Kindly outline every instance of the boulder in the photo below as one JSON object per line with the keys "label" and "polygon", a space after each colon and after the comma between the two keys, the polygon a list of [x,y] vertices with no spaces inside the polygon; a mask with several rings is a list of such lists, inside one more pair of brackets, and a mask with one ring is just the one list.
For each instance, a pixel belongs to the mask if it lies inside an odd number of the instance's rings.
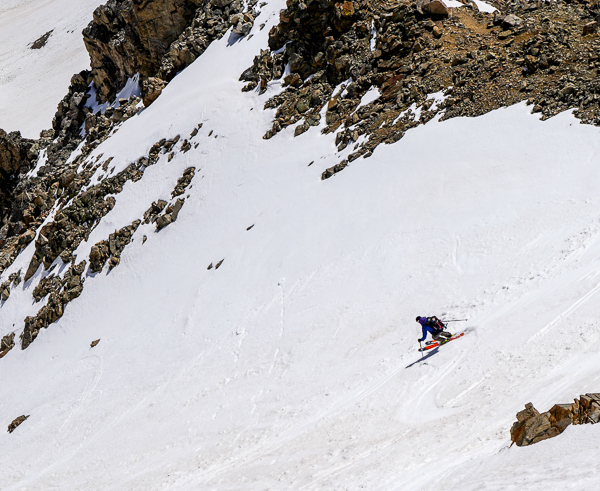
{"label": "boulder", "polygon": [[519,446],[524,446],[532,444],[557,435],[561,432],[557,428],[552,426],[550,419],[550,412],[540,414],[529,402],[525,407],[525,409],[517,414],[517,422],[512,425],[511,432],[511,441]]}
{"label": "boulder", "polygon": [[162,91],[166,85],[165,81],[159,78],[155,77],[149,77],[148,79],[144,80],[142,93],[143,97],[143,102],[145,107],[149,107],[160,95]]}
{"label": "boulder", "polygon": [[2,358],[15,346],[14,339],[15,335],[14,332],[4,336],[0,341],[0,358]]}
{"label": "boulder", "polygon": [[446,16],[450,15],[448,9],[444,3],[440,0],[433,0],[423,6],[423,11],[432,15]]}
{"label": "boulder", "polygon": [[416,5],[416,9],[422,14],[428,14],[434,16],[443,16],[447,17],[449,15],[449,11],[447,7],[442,0],[417,0]]}
{"label": "boulder", "polygon": [[501,24],[500,24],[503,29],[511,29],[519,26],[522,24],[522,20],[518,17],[516,15],[510,14],[509,14],[502,19]]}
{"label": "boulder", "polygon": [[587,23],[583,26],[583,35],[587,35],[596,33],[598,28],[598,22],[596,21],[592,21]]}
{"label": "boulder", "polygon": [[8,433],[12,433],[16,428],[29,418],[29,415],[25,416],[26,415],[22,415],[12,421],[8,427]]}

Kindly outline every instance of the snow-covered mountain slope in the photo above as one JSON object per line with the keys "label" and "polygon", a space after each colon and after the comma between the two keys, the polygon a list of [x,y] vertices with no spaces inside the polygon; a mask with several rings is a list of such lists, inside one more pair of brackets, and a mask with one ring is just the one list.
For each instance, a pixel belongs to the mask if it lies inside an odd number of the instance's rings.
{"label": "snow-covered mountain slope", "polygon": [[[13,433],[0,433],[0,481],[5,490],[300,489],[583,489],[600,483],[593,460],[599,449],[596,426],[569,427],[561,436],[526,448],[509,447],[509,430],[516,412],[530,400],[541,410],[599,388],[600,318],[596,308],[600,284],[599,131],[565,113],[542,123],[524,103],[480,117],[435,121],[411,130],[396,144],[379,146],[370,158],[357,160],[332,179],[320,181],[321,173],[349,153],[336,153],[335,135],[322,135],[318,126],[295,138],[292,126],[268,141],[262,139],[274,116],[262,106],[281,86],[273,81],[265,94],[242,93],[238,77],[265,43],[284,2],[269,2],[255,23],[252,37],[230,44],[226,35],[172,81],[152,105],[127,121],[88,158],[111,157],[115,174],[144,155],[160,138],[187,137],[202,123],[189,151],[163,155],[138,181],[126,183],[113,208],[76,251],[79,260],[87,258],[93,245],[142,216],[153,200],[167,199],[185,168],[197,167],[178,220],[157,233],[153,224],[141,224],[115,270],[93,274],[88,269],[83,294],[25,350],[14,349],[0,361],[0,420],[7,424],[22,413],[31,417]],[[453,328],[473,327],[465,337],[422,359],[416,340],[421,334],[414,316],[432,314],[470,320]],[[39,311],[30,294],[44,273],[14,288],[0,311],[0,335],[22,329],[24,317]],[[27,268],[35,247],[33,242],[1,277]]]}
{"label": "snow-covered mountain slope", "polygon": [[[80,31],[91,21],[94,9],[102,4],[104,0],[3,0],[0,4],[0,127],[8,131],[20,130],[23,135],[30,138],[37,138],[41,130],[50,128],[57,105],[66,93],[73,74],[89,67],[89,60]],[[39,49],[30,49],[34,42],[52,30],[46,45]]]}

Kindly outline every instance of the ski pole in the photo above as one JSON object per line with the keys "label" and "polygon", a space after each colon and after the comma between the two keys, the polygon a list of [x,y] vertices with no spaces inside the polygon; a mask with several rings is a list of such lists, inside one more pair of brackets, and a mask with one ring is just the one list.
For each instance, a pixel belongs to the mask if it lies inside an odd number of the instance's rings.
{"label": "ski pole", "polygon": [[468,319],[455,319],[451,320],[443,320],[442,322],[446,323],[449,322],[455,322],[468,321]]}
{"label": "ski pole", "polygon": [[422,353],[422,358],[424,357],[422,349],[421,341],[419,341],[420,349],[421,355]]}

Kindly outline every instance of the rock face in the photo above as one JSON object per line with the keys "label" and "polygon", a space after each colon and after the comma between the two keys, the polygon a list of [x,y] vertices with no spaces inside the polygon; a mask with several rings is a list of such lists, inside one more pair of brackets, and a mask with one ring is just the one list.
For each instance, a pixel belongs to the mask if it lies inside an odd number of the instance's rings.
{"label": "rock face", "polygon": [[[43,295],[48,295],[48,302],[36,315],[25,318],[25,326],[23,331],[20,336],[22,349],[26,349],[29,345],[37,336],[42,328],[46,328],[52,323],[61,318],[64,312],[64,307],[71,301],[81,295],[83,288],[84,279],[82,275],[85,269],[86,262],[84,261],[70,268],[62,279],[52,276],[50,281],[45,283]],[[43,293],[38,291],[37,296]]]}
{"label": "rock face", "polygon": [[105,5],[98,7],[94,13],[93,20],[83,32],[84,41],[90,56],[94,82],[102,101],[110,100],[131,76],[138,73],[145,77],[153,76],[160,66],[160,61],[171,45],[189,24],[196,10],[203,2],[202,0],[126,0],[122,1],[111,0]]}
{"label": "rock face", "polygon": [[84,107],[88,97],[87,93],[92,80],[91,73],[86,70],[76,74],[72,77],[68,93],[59,104],[52,123],[54,133],[53,137],[58,138],[61,146],[66,147],[73,139],[72,146],[73,150],[76,146],[77,140],[79,136],[81,127],[85,119],[86,112]]}
{"label": "rock face", "polygon": [[600,422],[600,393],[582,395],[571,404],[556,404],[547,412],[540,414],[531,403],[526,404],[525,409],[517,414],[517,420],[511,428],[511,441],[519,446],[527,446],[558,435],[564,431],[570,424],[594,424]]}
{"label": "rock face", "polygon": [[22,182],[26,171],[30,170],[32,163],[37,156],[40,147],[36,142],[21,138],[20,132],[7,133],[0,129],[0,273],[9,265],[23,247],[35,238],[35,233],[31,229],[31,225],[42,212],[41,207],[36,207],[34,200],[37,199],[39,204],[43,206],[44,195],[40,192],[35,194],[23,194],[26,189],[33,191],[36,187],[34,182],[26,185]]}
{"label": "rock face", "polygon": [[130,243],[133,235],[142,221],[136,220],[131,225],[116,231],[109,235],[109,239],[100,242],[93,246],[90,252],[90,270],[93,272],[100,272],[108,259],[110,270],[120,262],[120,256],[126,245]]}
{"label": "rock face", "polygon": [[95,10],[93,20],[83,32],[85,43],[90,56],[94,83],[98,99],[103,102],[112,100],[128,79],[139,73],[142,81],[142,95],[147,106],[157,98],[165,84],[202,54],[212,41],[221,37],[233,26],[233,32],[239,36],[247,35],[251,31],[256,13],[253,9],[257,0],[246,2],[242,0],[111,0],[106,4]]}
{"label": "rock face", "polygon": [[20,132],[14,132],[7,134],[4,130],[0,129],[0,180],[6,180],[16,173],[20,172],[22,168],[28,166],[36,155],[36,147],[34,141],[21,138]]}

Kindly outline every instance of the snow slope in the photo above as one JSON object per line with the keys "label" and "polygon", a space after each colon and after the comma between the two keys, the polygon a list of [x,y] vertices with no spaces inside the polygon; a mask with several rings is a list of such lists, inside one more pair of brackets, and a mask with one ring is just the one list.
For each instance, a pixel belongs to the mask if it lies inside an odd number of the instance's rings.
{"label": "snow slope", "polygon": [[[50,128],[58,104],[67,92],[72,75],[89,67],[89,58],[85,49],[81,32],[91,20],[94,9],[105,2],[104,0],[1,0],[0,5],[0,127],[9,132],[19,130],[25,137],[38,138],[41,130]],[[45,47],[34,51],[28,47],[50,30],[54,30]]]}
{"label": "snow slope", "polygon": [[[526,448],[508,447],[514,414],[530,400],[540,411],[600,387],[600,318],[596,308],[600,286],[599,128],[582,125],[567,112],[543,123],[522,103],[478,118],[433,122],[413,130],[394,145],[378,147],[370,159],[360,159],[330,180],[320,181],[321,171],[339,161],[333,135],[323,136],[316,127],[295,139],[290,127],[269,141],[262,138],[274,114],[261,108],[280,87],[273,82],[266,94],[242,93],[238,77],[262,48],[284,2],[269,2],[255,24],[266,22],[266,28],[230,46],[224,38],[170,83],[158,101],[125,124],[93,153],[114,156],[115,173],[142,155],[159,139],[188,134],[202,121],[197,148],[148,168],[140,181],[126,184],[113,209],[76,253],[85,259],[92,245],[140,216],[154,199],[167,198],[181,172],[192,164],[198,170],[178,221],[157,234],[151,225],[141,225],[114,271],[88,275],[82,296],[68,305],[64,317],[42,333],[26,351],[14,350],[0,362],[0,416],[5,426],[22,413],[32,416],[12,434],[0,433],[0,481],[5,490],[304,489],[448,490],[479,489],[579,489],[597,486],[598,426],[569,427],[562,436]],[[470,319],[471,333],[423,359],[417,350],[417,314]],[[38,311],[30,297],[39,275],[14,290],[0,312],[0,335],[21,328],[24,316]],[[31,245],[1,279],[27,264],[33,251]],[[225,258],[219,270],[206,268]],[[89,343],[99,337],[101,343],[90,351]]]}

